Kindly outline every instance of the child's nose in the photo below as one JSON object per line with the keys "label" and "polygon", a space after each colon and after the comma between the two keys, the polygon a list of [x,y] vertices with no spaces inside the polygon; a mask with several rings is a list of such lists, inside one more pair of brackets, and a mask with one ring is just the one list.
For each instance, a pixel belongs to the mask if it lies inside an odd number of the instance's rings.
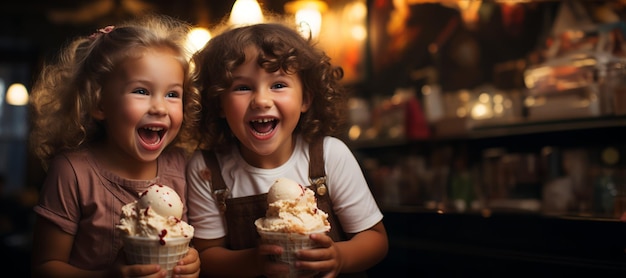
{"label": "child's nose", "polygon": [[252,108],[267,108],[272,106],[272,100],[271,95],[268,91],[268,90],[263,89],[259,89],[253,96],[251,103]]}
{"label": "child's nose", "polygon": [[167,109],[165,104],[165,100],[164,100],[161,98],[152,98],[151,103],[149,114],[163,115],[167,113]]}

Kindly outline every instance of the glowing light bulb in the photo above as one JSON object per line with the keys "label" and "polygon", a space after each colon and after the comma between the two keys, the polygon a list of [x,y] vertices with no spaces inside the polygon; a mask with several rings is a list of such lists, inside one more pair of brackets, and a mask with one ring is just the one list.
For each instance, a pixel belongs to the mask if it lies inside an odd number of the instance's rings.
{"label": "glowing light bulb", "polygon": [[262,11],[257,1],[255,0],[236,0],[231,11],[230,18],[230,23],[234,25],[247,25],[251,24],[262,23],[264,19]]}
{"label": "glowing light bulb", "polygon": [[304,37],[308,37],[309,35],[313,38],[318,37],[321,29],[322,19],[321,13],[314,9],[305,8],[307,9],[302,9],[297,11],[295,15],[296,23],[301,26],[301,32]]}
{"label": "glowing light bulb", "polygon": [[300,32],[305,39],[311,37],[313,38],[317,38],[321,30],[322,22],[322,14],[328,7],[326,3],[322,1],[308,0],[299,0],[285,3],[285,9],[286,11],[295,15],[295,21],[298,26],[300,26]]}
{"label": "glowing light bulb", "polygon": [[15,83],[10,86],[9,87],[7,91],[6,100],[8,104],[16,106],[22,106],[27,104],[29,99],[28,91],[24,85],[20,83]]}
{"label": "glowing light bulb", "polygon": [[205,44],[211,39],[211,35],[209,31],[205,28],[197,27],[198,28],[193,28],[189,33],[187,37],[187,45],[189,50],[194,53],[204,47]]}

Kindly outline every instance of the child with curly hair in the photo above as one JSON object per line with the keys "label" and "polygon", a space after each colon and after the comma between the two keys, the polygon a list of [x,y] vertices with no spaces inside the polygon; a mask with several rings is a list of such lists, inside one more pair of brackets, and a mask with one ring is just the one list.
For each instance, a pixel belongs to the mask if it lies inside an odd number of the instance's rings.
{"label": "child with curly hair", "polygon": [[239,277],[280,275],[290,271],[287,265],[269,261],[268,255],[277,255],[284,251],[278,245],[258,244],[258,235],[253,223],[255,219],[265,216],[267,191],[277,178],[285,177],[315,189],[319,207],[330,215],[331,231],[327,234],[314,234],[310,236],[321,248],[297,251],[295,267],[302,270],[312,270],[325,278],[345,274],[363,273],[385,257],[388,247],[387,235],[382,220],[383,216],[372,195],[357,161],[347,146],[339,139],[347,112],[347,95],[339,82],[343,75],[342,68],[331,65],[329,57],[287,24],[276,22],[236,27],[226,30],[213,38],[193,57],[203,106],[199,129],[201,151],[195,152],[187,167],[189,220],[196,230],[192,243],[200,253],[202,274]]}
{"label": "child with curly hair", "polygon": [[[119,220],[123,205],[133,201],[154,182],[169,185],[184,199],[186,195],[185,167],[194,146],[190,133],[198,116],[200,107],[198,91],[193,85],[189,60],[191,55],[183,45],[191,25],[167,16],[148,15],[121,24],[100,29],[90,36],[80,36],[71,41],[63,50],[55,63],[45,64],[32,90],[31,105],[33,116],[30,143],[34,152],[42,161],[46,170],[46,177],[40,193],[39,202],[34,209],[37,215],[34,233],[33,276],[79,277],[132,277],[152,275],[163,277],[168,273],[157,264],[143,265],[125,265],[121,237],[114,227]],[[197,249],[191,249],[173,270],[174,275],[199,276],[200,262]]]}

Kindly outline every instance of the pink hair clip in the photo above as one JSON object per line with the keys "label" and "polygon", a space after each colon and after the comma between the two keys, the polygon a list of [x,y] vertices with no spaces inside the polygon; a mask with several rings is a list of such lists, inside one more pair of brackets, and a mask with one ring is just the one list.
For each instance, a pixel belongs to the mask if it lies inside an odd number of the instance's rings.
{"label": "pink hair clip", "polygon": [[107,34],[111,32],[116,27],[111,25],[110,25],[103,28],[98,29],[97,31],[89,36],[90,39],[95,39],[103,34]]}
{"label": "pink hair clip", "polygon": [[110,25],[103,28],[99,29],[98,28],[98,32],[105,34],[109,33],[116,27],[112,25]]}

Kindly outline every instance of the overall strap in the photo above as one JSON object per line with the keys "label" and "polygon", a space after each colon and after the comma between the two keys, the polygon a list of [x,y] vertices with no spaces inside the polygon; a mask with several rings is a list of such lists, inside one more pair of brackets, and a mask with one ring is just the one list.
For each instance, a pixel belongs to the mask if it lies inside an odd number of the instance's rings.
{"label": "overall strap", "polygon": [[328,219],[331,225],[331,229],[328,234],[335,241],[340,241],[347,240],[346,234],[341,226],[338,218],[335,214],[333,208],[332,201],[328,193],[326,172],[325,174],[324,150],[323,147],[324,137],[320,137],[312,141],[309,146],[309,177],[311,185],[308,187],[315,192],[318,204],[318,208],[325,212],[329,215]]}
{"label": "overall strap", "polygon": [[214,152],[203,150],[202,153],[209,172],[212,193],[217,203],[225,225],[228,232],[225,239],[226,245],[229,249],[236,250],[246,249],[256,246],[258,236],[254,222],[257,219],[264,216],[267,209],[267,194],[253,195],[244,197],[230,198],[229,188],[225,184],[217,158]]}
{"label": "overall strap", "polygon": [[211,188],[216,200],[219,204],[220,211],[223,213],[226,209],[226,199],[229,194],[229,189],[225,185],[217,159],[217,158],[214,152],[206,150],[202,150],[202,152],[206,165],[210,171],[209,175],[210,179]]}
{"label": "overall strap", "polygon": [[326,179],[325,166],[323,154],[323,137],[314,140],[310,143],[309,148],[309,176],[311,184],[321,185],[326,183]]}

